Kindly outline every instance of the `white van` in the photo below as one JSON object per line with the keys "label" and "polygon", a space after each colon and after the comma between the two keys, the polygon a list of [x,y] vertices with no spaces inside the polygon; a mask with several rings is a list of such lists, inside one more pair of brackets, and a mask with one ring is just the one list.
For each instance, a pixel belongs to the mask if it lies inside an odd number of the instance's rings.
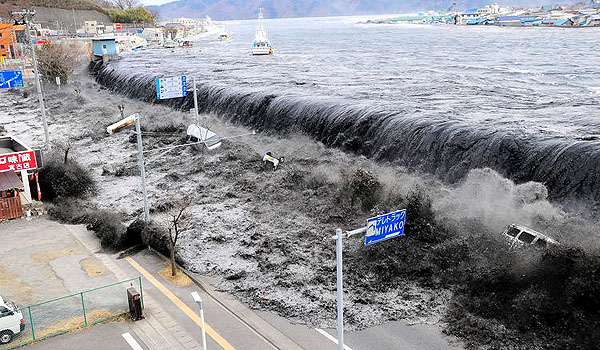
{"label": "white van", "polygon": [[0,344],[5,344],[11,342],[14,336],[24,331],[25,327],[24,321],[22,313],[18,308],[16,304],[9,300],[0,296]]}
{"label": "white van", "polygon": [[559,242],[545,235],[534,230],[520,225],[512,224],[507,226],[506,230],[502,233],[511,243],[512,248],[517,245],[521,246],[530,245],[536,248],[543,249],[547,248],[550,245],[558,245]]}

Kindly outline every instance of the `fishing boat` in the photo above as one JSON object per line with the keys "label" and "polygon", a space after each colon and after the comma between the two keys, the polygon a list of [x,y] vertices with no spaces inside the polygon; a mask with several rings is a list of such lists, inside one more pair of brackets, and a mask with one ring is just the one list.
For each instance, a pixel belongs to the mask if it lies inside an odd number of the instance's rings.
{"label": "fishing boat", "polygon": [[258,17],[259,23],[256,33],[254,41],[252,43],[252,55],[269,55],[273,54],[273,50],[264,28],[262,9],[260,9]]}
{"label": "fishing boat", "polygon": [[228,31],[224,25],[223,26],[219,26],[219,33],[218,37],[219,41],[230,41],[232,40],[230,32]]}
{"label": "fishing boat", "polygon": [[228,30],[223,30],[225,31],[220,32],[218,39],[221,41],[231,41],[231,35]]}

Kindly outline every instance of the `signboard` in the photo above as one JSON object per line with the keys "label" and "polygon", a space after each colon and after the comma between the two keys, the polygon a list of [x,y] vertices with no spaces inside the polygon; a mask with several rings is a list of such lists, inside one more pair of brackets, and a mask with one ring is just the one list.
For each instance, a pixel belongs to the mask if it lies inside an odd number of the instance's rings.
{"label": "signboard", "polygon": [[28,170],[37,168],[35,153],[34,151],[25,151],[23,152],[19,152],[4,154],[0,154],[0,172],[7,171],[15,171]]}
{"label": "signboard", "polygon": [[172,98],[183,97],[187,96],[186,76],[176,76],[178,77],[160,78],[156,78],[156,84],[157,100],[166,99]]}
{"label": "signboard", "polygon": [[120,23],[115,23],[114,25],[114,29],[117,30],[122,30],[122,24]]}
{"label": "signboard", "polygon": [[404,234],[404,228],[406,216],[406,209],[398,211],[367,219],[367,229],[365,241],[366,246],[385,240],[393,238]]}
{"label": "signboard", "polygon": [[21,71],[0,71],[0,89],[17,88],[24,88],[23,72]]}

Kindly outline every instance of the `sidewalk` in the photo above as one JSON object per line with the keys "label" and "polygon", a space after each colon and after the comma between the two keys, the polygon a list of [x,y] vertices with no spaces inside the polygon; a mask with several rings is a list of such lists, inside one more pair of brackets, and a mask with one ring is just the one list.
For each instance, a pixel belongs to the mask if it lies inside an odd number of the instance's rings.
{"label": "sidewalk", "polygon": [[[202,349],[202,346],[185,330],[180,325],[162,306],[162,303],[157,302],[153,293],[146,288],[148,284],[147,280],[143,280],[144,308],[144,320],[133,322],[130,328],[134,331],[143,343],[147,346],[148,350],[173,350],[190,349],[188,350]],[[112,271],[117,278],[123,280],[140,274],[129,271],[124,271],[122,263],[118,264],[116,261],[116,255],[109,255],[101,252],[101,248],[98,240],[89,232],[85,232],[78,230],[71,230],[74,236],[90,251],[95,252],[95,256],[102,261],[105,266]]]}

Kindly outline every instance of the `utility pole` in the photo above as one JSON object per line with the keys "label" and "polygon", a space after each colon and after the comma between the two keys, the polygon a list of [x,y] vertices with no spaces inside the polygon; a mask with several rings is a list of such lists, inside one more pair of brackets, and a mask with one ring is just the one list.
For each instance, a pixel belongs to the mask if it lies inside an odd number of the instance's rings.
{"label": "utility pole", "polygon": [[138,159],[140,171],[142,192],[143,192],[144,208],[144,220],[147,225],[150,221],[149,209],[148,196],[146,185],[146,179],[143,152],[142,136],[140,124],[140,116],[136,112],[135,117],[135,126],[137,137]]}
{"label": "utility pole", "polygon": [[27,46],[31,48],[32,54],[34,74],[35,76],[39,102],[44,131],[46,149],[49,151],[51,150],[50,140],[47,121],[46,117],[46,113],[41,83],[40,80],[36,56],[35,46],[32,42],[30,32],[30,15],[32,18],[35,14],[35,10],[24,10],[20,12],[12,12],[12,15],[21,15],[25,23],[26,27],[26,37],[28,42]]}
{"label": "utility pole", "polygon": [[194,102],[195,116],[196,124],[198,127],[200,126],[199,119],[198,104],[197,99],[197,95],[196,80],[194,76],[193,79],[193,90]]}

